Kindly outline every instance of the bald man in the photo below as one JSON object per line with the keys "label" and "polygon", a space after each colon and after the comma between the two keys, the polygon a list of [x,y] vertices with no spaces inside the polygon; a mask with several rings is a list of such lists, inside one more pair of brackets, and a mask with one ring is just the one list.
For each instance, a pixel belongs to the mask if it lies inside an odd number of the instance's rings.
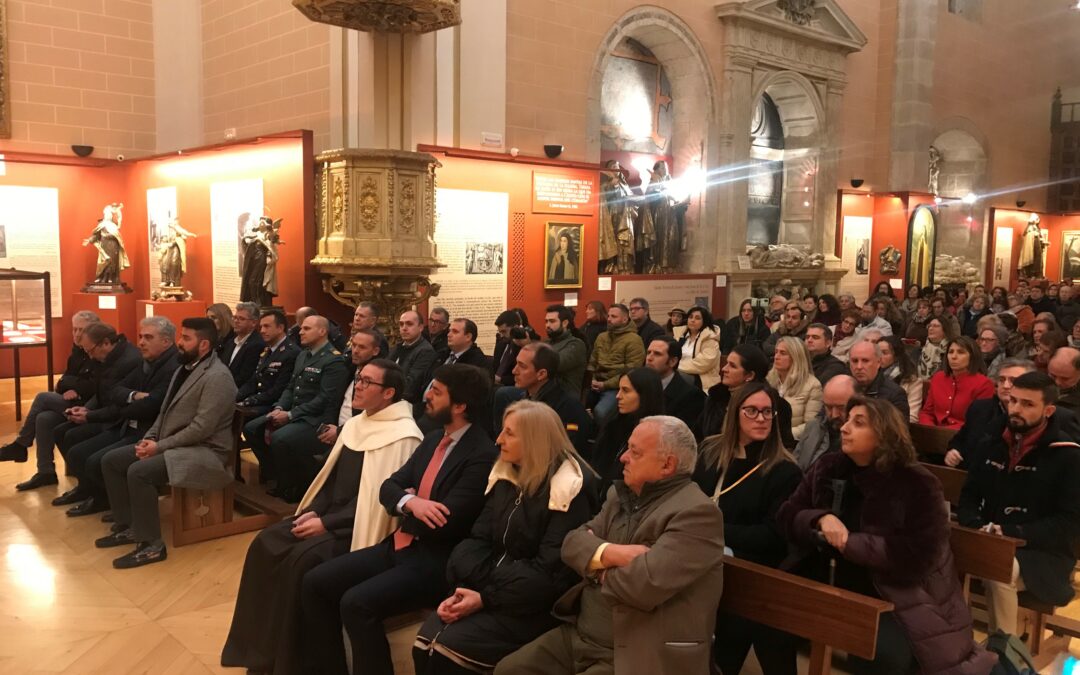
{"label": "bald man", "polygon": [[[303,349],[300,340],[300,329],[306,319],[311,316],[319,316],[319,311],[309,306],[304,306],[297,309],[295,316],[295,323],[288,331],[287,338],[291,343]],[[327,318],[328,330],[327,339],[340,352],[345,353],[349,345],[348,336],[344,335],[336,322]],[[346,365],[348,365],[348,359],[344,358]]]}
{"label": "bald man", "polygon": [[821,457],[827,453],[840,451],[840,429],[847,420],[847,404],[855,393],[857,384],[856,380],[851,375],[841,374],[830,378],[823,388],[823,405],[819,414],[812,420],[806,423],[803,434],[794,451],[797,462],[804,473]]}
{"label": "bald man", "polygon": [[1059,396],[1056,407],[1070,410],[1075,413],[1080,414],[1080,350],[1072,347],[1061,347],[1055,351],[1048,364],[1048,373],[1059,389]]}
{"label": "bald man", "polygon": [[321,426],[336,423],[338,412],[349,378],[348,369],[340,351],[328,341],[329,321],[323,316],[308,315],[300,325],[299,340],[302,351],[297,358],[289,385],[270,412],[251,421],[244,428],[244,433],[259,461],[261,479],[277,481],[269,493],[290,503],[298,502],[319,468],[315,456],[328,452],[330,447],[318,439]]}

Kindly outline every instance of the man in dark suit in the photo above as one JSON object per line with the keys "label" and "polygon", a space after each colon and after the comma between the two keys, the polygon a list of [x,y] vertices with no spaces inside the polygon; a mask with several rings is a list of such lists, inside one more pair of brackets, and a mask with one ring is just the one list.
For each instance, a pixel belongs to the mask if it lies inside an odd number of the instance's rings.
{"label": "man in dark suit", "polygon": [[270,310],[261,316],[259,324],[260,335],[265,345],[259,357],[259,361],[251,378],[239,386],[237,394],[237,403],[260,415],[268,412],[281,396],[288,385],[300,348],[287,339],[286,322],[284,314],[278,310]]}
{"label": "man in dark suit", "polygon": [[570,440],[579,453],[586,456],[590,454],[590,443],[593,437],[593,426],[592,421],[580,399],[567,393],[555,378],[560,368],[561,355],[546,343],[534,342],[526,345],[519,351],[513,373],[517,387],[500,389],[500,391],[522,391],[520,396],[500,398],[495,396],[499,404],[495,414],[495,428],[501,432],[503,414],[511,402],[524,398],[543,403],[555,410],[563,424]]}
{"label": "man in dark suit", "polygon": [[378,326],[379,308],[374,302],[362,301],[356,307],[351,325],[351,331],[354,333],[359,330],[367,329],[375,332],[378,338],[378,345],[380,358],[388,358],[391,352],[388,342],[385,336]]}
{"label": "man in dark suit", "polygon": [[436,353],[436,363],[445,362],[451,351],[448,343],[449,333],[449,327],[451,322],[449,313],[444,307],[435,307],[430,310],[427,324],[426,337],[431,344]]}
{"label": "man in dark suit", "polygon": [[424,389],[435,358],[435,353],[430,343],[425,340],[422,335],[424,321],[421,315],[413,310],[407,310],[401,314],[399,322],[401,341],[394,349],[390,358],[401,367],[405,374],[407,382],[404,398],[415,406],[423,405]]}
{"label": "man in dark suit", "polygon": [[217,354],[233,375],[234,382],[238,388],[248,382],[254,374],[265,344],[256,329],[259,324],[259,306],[252,302],[243,302],[236,305],[232,320],[234,337],[223,342],[217,348]]}
{"label": "man in dark suit", "polygon": [[471,319],[459,318],[452,321],[446,335],[446,341],[448,352],[443,362],[449,364],[456,363],[475,366],[486,370],[489,364],[487,357],[476,343],[478,335],[478,327]]}
{"label": "man in dark suit", "polygon": [[678,368],[681,352],[677,342],[671,337],[656,338],[647,345],[645,365],[660,375],[664,391],[665,412],[685,422],[699,441],[702,436],[699,422],[706,400],[706,394],[679,372]]}
{"label": "man in dark suit", "polygon": [[451,549],[468,534],[483,505],[488,476],[497,454],[496,447],[481,425],[473,423],[484,416],[490,385],[485,373],[463,365],[444,365],[436,370],[434,380],[424,397],[428,415],[442,423],[443,428],[428,434],[409,460],[381,485],[380,502],[393,515],[402,519],[398,530],[378,544],[326,562],[305,575],[301,591],[303,615],[305,660],[314,672],[347,673],[341,628],[347,632],[353,653],[353,672],[393,675],[394,669],[383,623],[386,617],[438,604],[448,593],[445,570]]}

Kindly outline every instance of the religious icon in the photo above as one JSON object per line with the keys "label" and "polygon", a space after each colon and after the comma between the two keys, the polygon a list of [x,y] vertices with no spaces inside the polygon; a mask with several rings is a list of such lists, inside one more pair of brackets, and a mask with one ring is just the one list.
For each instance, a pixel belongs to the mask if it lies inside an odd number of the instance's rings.
{"label": "religious icon", "polygon": [[103,207],[103,214],[90,235],[82,241],[83,246],[93,245],[97,252],[95,279],[84,287],[84,292],[131,292],[120,279],[121,271],[131,266],[121,235],[122,213],[123,203],[112,203]]}
{"label": "religious icon", "polygon": [[279,235],[282,219],[276,220],[263,216],[245,231],[242,242],[243,262],[241,285],[241,302],[254,302],[261,307],[270,307],[274,296],[278,295],[278,282],[276,268],[278,257],[278,246],[283,244]]}
{"label": "religious icon", "polygon": [[1066,231],[1062,233],[1062,249],[1061,270],[1060,277],[1074,279],[1080,277],[1080,231]]}
{"label": "religious icon", "polygon": [[582,286],[581,256],[582,224],[576,224],[549,222],[546,229],[545,256],[546,263],[545,288],[578,288]]}
{"label": "religious icon", "polygon": [[937,215],[932,207],[925,205],[919,205],[914,211],[909,221],[909,252],[906,285],[916,284],[920,287],[932,286],[933,281],[936,254],[936,239]]}
{"label": "religious icon", "polygon": [[1041,221],[1039,215],[1033,213],[1030,217],[1026,228],[1021,237],[1018,268],[1021,279],[1036,279],[1044,277],[1047,241],[1040,228]]}
{"label": "religious icon", "polygon": [[182,279],[187,267],[186,239],[198,236],[184,229],[176,218],[171,218],[160,233],[158,248],[158,259],[161,276],[160,288],[153,291],[152,298],[157,299],[161,297],[175,297],[179,299],[190,299],[191,293],[182,288]]}
{"label": "religious icon", "polygon": [[637,215],[636,198],[628,184],[618,161],[610,159],[600,173],[601,194],[600,199],[599,245],[599,274],[632,274],[635,270],[634,222]]}

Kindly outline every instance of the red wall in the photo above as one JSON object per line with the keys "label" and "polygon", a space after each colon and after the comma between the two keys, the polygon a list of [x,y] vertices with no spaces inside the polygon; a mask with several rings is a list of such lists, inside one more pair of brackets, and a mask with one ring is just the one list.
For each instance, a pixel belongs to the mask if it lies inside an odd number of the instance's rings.
{"label": "red wall", "polygon": [[[1017,268],[1020,254],[1019,244],[1020,238],[1026,228],[1028,220],[1033,211],[991,208],[990,218],[991,239],[987,263],[987,278],[991,278],[998,238],[997,227],[1010,227],[1013,231],[1013,246],[1008,289],[1014,289],[1019,279]],[[1048,214],[1040,213],[1040,228],[1048,230],[1049,240],[1046,254],[1045,275],[1052,282],[1060,281],[1062,245],[1062,234],[1066,231],[1080,230],[1080,214]]]}

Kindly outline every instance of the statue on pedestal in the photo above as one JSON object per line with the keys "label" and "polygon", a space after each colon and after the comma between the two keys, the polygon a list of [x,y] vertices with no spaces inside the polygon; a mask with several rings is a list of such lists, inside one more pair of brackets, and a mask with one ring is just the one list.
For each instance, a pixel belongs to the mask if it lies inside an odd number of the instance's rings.
{"label": "statue on pedestal", "polygon": [[1021,279],[1037,279],[1044,277],[1045,264],[1046,242],[1043,241],[1040,228],[1041,220],[1038,214],[1033,213],[1030,217],[1026,228],[1021,238],[1018,269]]}
{"label": "statue on pedestal", "polygon": [[273,297],[278,294],[276,263],[278,259],[278,246],[283,243],[280,239],[279,232],[282,221],[263,216],[243,235],[243,262],[241,292],[240,298],[242,302],[254,302],[261,307],[272,307]]}
{"label": "statue on pedestal", "polygon": [[93,244],[98,253],[94,280],[84,287],[84,292],[108,293],[113,292],[130,292],[129,288],[120,280],[121,271],[131,266],[120,234],[123,203],[113,203],[103,207],[103,215],[89,237],[83,240],[82,246]]}
{"label": "statue on pedestal", "polygon": [[198,236],[188,231],[180,225],[178,220],[173,218],[169,222],[161,236],[158,252],[161,277],[160,288],[153,291],[152,298],[156,300],[162,298],[176,298],[182,300],[190,299],[191,293],[182,288],[182,278],[186,270],[186,238]]}
{"label": "statue on pedestal", "polygon": [[642,271],[648,274],[664,273],[668,274],[678,272],[679,253],[684,250],[683,217],[690,198],[679,201],[672,195],[671,186],[672,179],[666,161],[661,160],[655,163],[651,172],[652,178],[646,192],[642,223],[642,236],[638,241],[638,250],[643,251],[645,260]]}
{"label": "statue on pedestal", "polygon": [[599,274],[632,274],[635,270],[634,260],[635,256],[633,223],[637,210],[632,202],[635,198],[625,179],[619,161],[609,160],[600,174],[601,193],[600,201],[599,248]]}
{"label": "statue on pedestal", "polygon": [[928,191],[935,196],[939,196],[939,183],[941,164],[943,158],[941,152],[932,144],[929,148],[929,162]]}

